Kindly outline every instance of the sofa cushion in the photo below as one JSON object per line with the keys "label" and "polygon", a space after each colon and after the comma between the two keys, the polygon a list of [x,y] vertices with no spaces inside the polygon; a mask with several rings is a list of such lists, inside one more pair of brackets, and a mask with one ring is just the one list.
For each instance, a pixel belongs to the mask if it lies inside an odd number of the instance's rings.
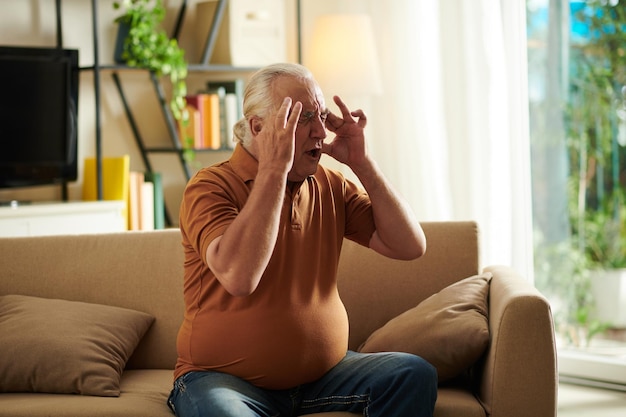
{"label": "sofa cushion", "polygon": [[423,301],[415,307],[392,319],[372,334],[358,349],[362,352],[397,351],[412,353],[422,357],[436,367],[440,382],[456,377],[477,361],[488,346],[489,338],[487,303],[491,273],[485,273],[464,279],[447,287]]}
{"label": "sofa cushion", "polygon": [[126,369],[122,375],[120,383],[120,396],[115,398],[107,397],[64,394],[29,393],[6,393],[0,395],[0,416],[5,417],[175,417],[167,404],[167,398],[172,388],[173,370],[152,369],[130,370]]}
{"label": "sofa cushion", "polygon": [[120,378],[126,362],[155,318],[145,313],[118,307],[57,299],[50,299],[19,295],[0,295],[0,392],[37,392],[102,396],[120,396]]}

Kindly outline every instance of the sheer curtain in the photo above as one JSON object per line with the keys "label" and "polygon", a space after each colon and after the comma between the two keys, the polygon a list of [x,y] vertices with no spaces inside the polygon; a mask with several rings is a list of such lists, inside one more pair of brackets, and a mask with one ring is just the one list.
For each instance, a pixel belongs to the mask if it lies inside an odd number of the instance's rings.
{"label": "sheer curtain", "polygon": [[371,151],[394,185],[407,198],[421,220],[477,220],[481,229],[482,264],[509,264],[532,280],[532,239],[527,85],[526,74],[525,0],[395,0],[390,2],[370,1],[370,10],[377,38],[384,93],[372,100],[369,133]]}

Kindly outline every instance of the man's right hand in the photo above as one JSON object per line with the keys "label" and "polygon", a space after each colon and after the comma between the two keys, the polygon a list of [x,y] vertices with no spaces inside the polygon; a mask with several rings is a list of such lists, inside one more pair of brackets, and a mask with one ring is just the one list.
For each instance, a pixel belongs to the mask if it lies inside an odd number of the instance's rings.
{"label": "man's right hand", "polygon": [[290,171],[293,164],[295,145],[295,132],[302,108],[302,104],[299,101],[292,105],[292,98],[286,97],[279,108],[273,111],[267,116],[266,120],[260,121],[258,126],[253,123],[253,135],[256,135],[255,142],[256,154],[259,164],[259,172],[265,169],[277,169],[285,173]]}
{"label": "man's right hand", "polygon": [[243,208],[221,237],[215,238],[208,246],[206,254],[207,263],[219,281],[229,293],[235,296],[247,296],[255,291],[268,264],[275,246],[279,228],[281,211],[285,192],[287,176],[292,167],[295,149],[295,130],[303,106],[299,101],[293,105],[291,98],[285,98],[280,107],[272,112],[264,119],[251,120],[251,130],[254,137],[252,144],[258,163],[258,172],[251,192]]}

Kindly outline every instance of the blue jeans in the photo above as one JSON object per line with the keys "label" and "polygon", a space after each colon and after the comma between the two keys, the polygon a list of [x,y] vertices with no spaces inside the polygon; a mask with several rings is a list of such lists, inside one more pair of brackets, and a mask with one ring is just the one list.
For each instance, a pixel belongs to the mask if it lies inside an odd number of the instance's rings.
{"label": "blue jeans", "polygon": [[437,394],[437,374],[435,368],[420,357],[404,353],[382,353],[364,354],[349,351],[340,362],[319,380],[287,390],[268,390],[257,387],[235,376],[212,371],[190,372],[178,378],[168,400],[168,404],[178,417],[283,417],[335,411],[344,411],[358,413],[371,417],[432,417]]}

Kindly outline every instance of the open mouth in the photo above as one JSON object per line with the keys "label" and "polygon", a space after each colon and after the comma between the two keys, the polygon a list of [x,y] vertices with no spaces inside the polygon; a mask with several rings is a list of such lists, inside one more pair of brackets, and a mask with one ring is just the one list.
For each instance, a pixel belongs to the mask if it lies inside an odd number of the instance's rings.
{"label": "open mouth", "polygon": [[321,155],[321,149],[313,149],[308,151],[305,153],[313,158],[319,158]]}

